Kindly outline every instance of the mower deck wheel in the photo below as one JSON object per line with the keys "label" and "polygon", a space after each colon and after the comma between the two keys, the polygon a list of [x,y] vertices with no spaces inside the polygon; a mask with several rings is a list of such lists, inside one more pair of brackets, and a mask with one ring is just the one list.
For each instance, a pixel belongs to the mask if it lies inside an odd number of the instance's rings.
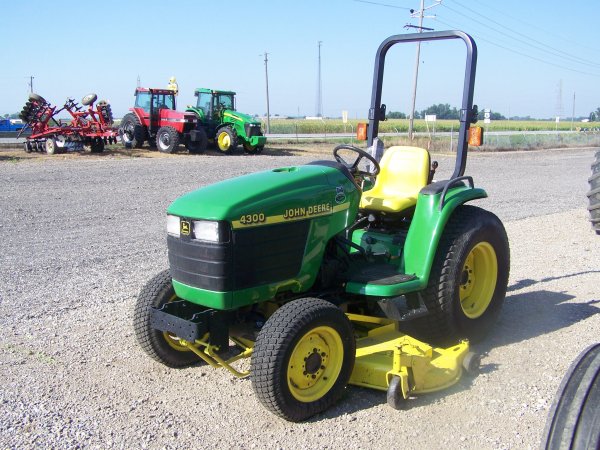
{"label": "mower deck wheel", "polygon": [[387,402],[389,406],[396,410],[406,409],[407,403],[407,399],[405,399],[402,390],[401,380],[399,376],[393,376],[389,384],[387,391]]}
{"label": "mower deck wheel", "polygon": [[479,374],[480,370],[481,359],[481,355],[477,354],[473,352],[469,351],[465,356],[462,363],[463,368],[468,375],[475,376]]}

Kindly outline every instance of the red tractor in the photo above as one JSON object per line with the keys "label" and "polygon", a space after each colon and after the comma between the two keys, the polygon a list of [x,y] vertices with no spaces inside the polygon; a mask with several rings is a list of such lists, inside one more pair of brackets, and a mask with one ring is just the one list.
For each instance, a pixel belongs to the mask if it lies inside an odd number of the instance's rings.
{"label": "red tractor", "polygon": [[146,140],[152,148],[156,146],[160,152],[172,153],[180,143],[184,144],[190,153],[201,153],[207,146],[207,137],[204,129],[197,129],[198,120],[195,114],[176,111],[175,94],[173,90],[167,89],[142,88],[138,87],[135,92],[135,105],[123,118],[119,127],[119,134],[124,145],[128,148],[141,148]]}

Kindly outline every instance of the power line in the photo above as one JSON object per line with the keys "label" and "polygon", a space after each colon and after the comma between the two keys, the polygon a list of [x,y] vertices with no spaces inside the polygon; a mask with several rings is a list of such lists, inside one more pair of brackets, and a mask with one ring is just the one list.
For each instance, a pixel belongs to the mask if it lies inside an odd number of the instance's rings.
{"label": "power line", "polygon": [[[506,36],[509,38],[539,50],[561,58],[565,58],[579,64],[600,67],[600,64],[575,56],[571,54],[555,48],[520,32],[512,29],[501,23],[477,12],[455,0],[453,1],[462,8],[469,11],[474,14],[507,30],[511,33],[522,37],[526,39],[525,41],[510,36]],[[503,32],[493,27],[482,23],[471,17],[470,18],[478,23],[502,34]],[[464,12],[455,10],[446,4],[443,4],[446,8],[458,14],[468,16],[464,14]],[[530,42],[534,42],[540,45],[534,45]]]}
{"label": "power line", "polygon": [[497,8],[492,7],[488,4],[480,4],[486,7],[511,19],[519,22],[529,27],[534,28],[554,38],[558,38],[562,41],[569,42],[580,47],[583,47],[591,50],[600,53],[600,50],[575,41],[566,36],[557,34],[555,30],[550,31],[535,24],[525,21],[518,17],[513,16]]}
{"label": "power line", "polygon": [[[575,69],[571,67],[565,66],[548,61],[531,55],[527,53],[521,52],[512,48],[501,45],[489,39],[484,38],[482,35],[474,33],[470,33],[479,40],[513,53],[517,54],[526,58],[534,60],[539,62],[566,70],[582,74],[596,77],[600,77],[600,74],[596,73],[587,72]],[[442,20],[437,17],[436,16],[435,20],[449,27],[454,28],[461,28],[461,27],[451,23]]]}
{"label": "power line", "polygon": [[352,1],[363,3],[386,7],[410,11],[411,9],[409,8],[392,5],[376,2],[364,0],[354,0]]}

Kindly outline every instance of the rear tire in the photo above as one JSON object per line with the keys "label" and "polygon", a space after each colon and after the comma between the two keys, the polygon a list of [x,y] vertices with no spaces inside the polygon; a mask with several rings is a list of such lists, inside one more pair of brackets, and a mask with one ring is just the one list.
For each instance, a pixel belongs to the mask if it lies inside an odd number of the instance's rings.
{"label": "rear tire", "polygon": [[177,131],[173,128],[169,126],[166,126],[159,128],[156,137],[156,145],[159,151],[163,153],[171,153],[178,147],[179,143],[179,135]]}
{"label": "rear tire", "polygon": [[226,154],[232,153],[237,147],[237,133],[232,127],[228,126],[224,126],[217,131],[215,138],[215,143],[218,150],[223,153]]}
{"label": "rear tire", "polygon": [[595,344],[583,351],[571,365],[564,377],[556,395],[548,416],[544,432],[542,448],[549,450],[568,449],[579,450],[596,449],[600,448],[600,385],[600,344]]}
{"label": "rear tire", "polygon": [[588,179],[590,190],[587,194],[589,202],[588,208],[591,222],[593,228],[597,234],[600,234],[600,151],[595,153],[595,160],[591,167],[592,173],[590,178]]}
{"label": "rear tire", "polygon": [[354,364],[356,346],[351,323],[342,311],[336,306],[322,299],[304,298],[287,303],[274,313],[259,332],[251,359],[252,386],[256,395],[265,408],[288,421],[301,421],[330,407],[341,397],[349,380]]}
{"label": "rear tire", "polygon": [[430,314],[408,324],[409,331],[415,333],[418,338],[440,344],[448,344],[462,338],[467,338],[473,341],[481,340],[487,333],[495,322],[505,299],[510,265],[510,254],[508,240],[504,227],[499,219],[492,213],[474,206],[463,205],[458,207],[449,220],[441,237],[431,271],[427,288],[422,292],[407,295],[408,300],[418,305],[420,294]]}
{"label": "rear tire", "polygon": [[150,322],[150,314],[153,307],[157,308],[178,298],[174,291],[169,269],[159,273],[146,284],[141,291],[135,305],[133,322],[136,339],[143,350],[153,359],[169,367],[175,368],[188,366],[201,361],[193,352],[179,344],[177,339],[168,333],[152,329]]}
{"label": "rear tire", "polygon": [[122,142],[126,148],[140,148],[143,146],[145,135],[145,130],[141,123],[136,115],[132,113],[128,113],[123,118],[119,127],[118,131]]}

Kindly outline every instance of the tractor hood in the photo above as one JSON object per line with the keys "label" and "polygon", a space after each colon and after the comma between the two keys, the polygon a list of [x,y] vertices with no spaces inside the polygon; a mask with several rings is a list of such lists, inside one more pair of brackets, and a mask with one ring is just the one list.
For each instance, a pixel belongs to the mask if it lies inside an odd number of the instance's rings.
{"label": "tractor hood", "polygon": [[313,163],[308,165],[281,168],[255,173],[224,181],[198,189],[177,199],[168,208],[168,214],[192,219],[221,220],[229,221],[235,229],[299,220],[328,215],[338,211],[349,210],[356,214],[361,193],[346,173],[333,163],[326,164]]}
{"label": "tractor hood", "polygon": [[233,110],[225,110],[223,114],[223,119],[226,121],[236,122],[237,121],[244,123],[261,123],[253,117],[247,114],[241,113],[237,111]]}

